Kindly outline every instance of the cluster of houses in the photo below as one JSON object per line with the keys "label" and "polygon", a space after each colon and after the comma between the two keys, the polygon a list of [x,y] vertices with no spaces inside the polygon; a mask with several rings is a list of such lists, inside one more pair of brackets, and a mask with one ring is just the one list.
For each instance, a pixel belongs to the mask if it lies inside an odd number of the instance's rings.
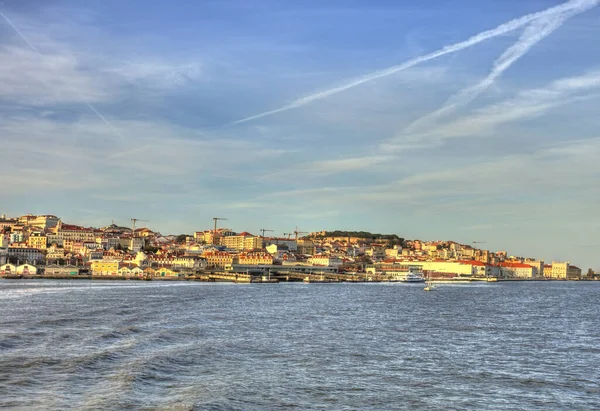
{"label": "cluster of houses", "polygon": [[581,270],[567,262],[555,262],[547,264],[540,260],[509,256],[504,251],[494,252],[451,241],[433,241],[407,240],[367,234],[317,232],[299,238],[297,230],[294,237],[264,237],[245,232],[238,233],[226,228],[198,231],[190,235],[163,235],[146,228],[124,227],[112,224],[102,229],[65,224],[55,215],[27,215],[14,218],[0,217],[0,275],[22,274],[71,275],[86,273],[99,276],[146,277],[178,277],[191,275],[206,271],[240,271],[252,267],[289,269],[307,267],[319,267],[330,270],[390,274],[406,271],[410,266],[441,276],[451,277],[458,276],[541,279],[581,279]]}

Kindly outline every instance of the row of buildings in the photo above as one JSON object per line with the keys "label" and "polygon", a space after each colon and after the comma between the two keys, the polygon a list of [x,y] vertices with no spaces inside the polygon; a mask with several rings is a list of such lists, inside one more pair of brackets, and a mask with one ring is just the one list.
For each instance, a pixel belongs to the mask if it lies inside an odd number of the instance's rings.
{"label": "row of buildings", "polygon": [[12,273],[25,264],[40,268],[50,267],[50,272],[62,266],[74,266],[97,275],[141,275],[178,276],[209,270],[232,270],[255,266],[266,267],[320,267],[342,271],[388,274],[405,271],[410,267],[448,277],[459,276],[543,279],[581,279],[581,270],[567,262],[554,262],[547,264],[540,260],[509,255],[503,251],[494,252],[451,241],[434,241],[406,240],[393,236],[379,236],[368,233],[342,235],[319,232],[298,238],[297,229],[295,237],[265,237],[245,232],[238,233],[226,228],[198,231],[190,235],[163,235],[148,228],[130,228],[112,224],[103,228],[86,227],[63,223],[59,217],[53,215],[10,217],[0,216],[0,264],[9,264]]}

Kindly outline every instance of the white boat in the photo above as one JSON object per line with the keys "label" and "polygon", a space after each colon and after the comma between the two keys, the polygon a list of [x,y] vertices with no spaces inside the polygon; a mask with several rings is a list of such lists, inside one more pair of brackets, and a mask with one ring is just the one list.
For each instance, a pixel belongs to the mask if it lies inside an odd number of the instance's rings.
{"label": "white boat", "polygon": [[424,291],[432,291],[435,287],[431,279],[430,275],[428,275],[427,278],[426,284],[424,288]]}
{"label": "white boat", "polygon": [[399,281],[403,282],[416,283],[421,283],[425,282],[425,277],[424,279],[423,273],[417,272],[410,272],[404,277],[405,278]]}

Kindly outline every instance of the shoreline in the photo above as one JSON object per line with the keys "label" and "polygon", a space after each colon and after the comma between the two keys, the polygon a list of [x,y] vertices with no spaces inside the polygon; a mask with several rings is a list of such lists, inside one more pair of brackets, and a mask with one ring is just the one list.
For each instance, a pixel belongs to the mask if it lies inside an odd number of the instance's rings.
{"label": "shoreline", "polygon": [[[84,275],[35,275],[19,274],[0,276],[0,280],[72,280],[76,281],[81,280],[112,281],[165,281],[212,282],[235,283],[267,283],[290,282],[302,282],[283,278],[277,278],[267,279],[242,275],[235,277],[224,278],[219,275],[206,274],[184,277],[134,277],[112,276]],[[431,281],[436,284],[459,284],[482,283],[526,282],[594,282],[599,280],[587,279],[578,279],[574,280],[562,279],[540,278],[520,278],[494,279],[480,278],[433,278]],[[382,278],[366,280],[363,278],[352,279],[344,278],[338,278],[328,281],[323,281],[315,280],[308,283],[341,283],[345,282],[354,283],[358,282],[371,283],[380,283],[397,282]],[[405,284],[412,284],[408,282]]]}

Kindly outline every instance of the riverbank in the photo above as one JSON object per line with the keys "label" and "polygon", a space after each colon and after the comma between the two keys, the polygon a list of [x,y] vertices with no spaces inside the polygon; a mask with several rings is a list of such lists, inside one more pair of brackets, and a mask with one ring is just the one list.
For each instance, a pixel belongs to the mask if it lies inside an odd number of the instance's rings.
{"label": "riverbank", "polygon": [[[54,274],[48,275],[17,274],[0,276],[0,279],[21,280],[75,280],[122,281],[190,281],[213,282],[256,283],[297,282],[303,281],[307,283],[319,283],[326,282],[330,283],[349,282],[369,282],[375,283],[396,282],[380,276],[350,276],[346,274],[329,274],[323,278],[319,275],[308,276],[304,273],[302,278],[276,275],[270,277],[258,276],[247,274],[236,274],[221,272],[208,273],[182,277],[157,277],[135,276],[115,276]],[[508,278],[504,279],[492,278],[477,278],[456,277],[452,278],[431,278],[432,283],[441,284],[489,283],[514,282],[591,281],[598,280],[576,279],[524,278]],[[308,281],[305,277],[311,277]]]}

